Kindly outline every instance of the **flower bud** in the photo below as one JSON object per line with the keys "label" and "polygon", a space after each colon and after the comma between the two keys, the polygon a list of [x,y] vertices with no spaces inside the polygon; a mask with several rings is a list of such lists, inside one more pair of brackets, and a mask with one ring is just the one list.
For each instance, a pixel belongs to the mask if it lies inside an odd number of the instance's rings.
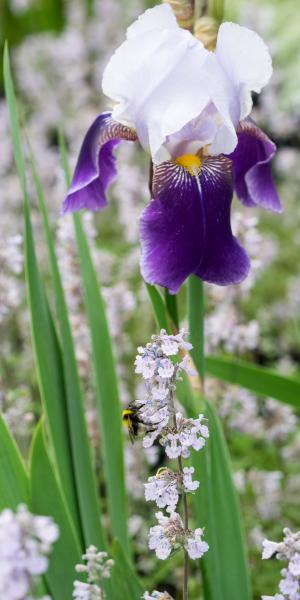
{"label": "flower bud", "polygon": [[208,16],[203,16],[196,21],[194,29],[194,33],[195,37],[201,41],[206,49],[211,51],[215,50],[217,38],[218,29],[218,25],[216,21],[212,17]]}
{"label": "flower bud", "polygon": [[163,0],[164,3],[169,3],[176,17],[178,23],[180,27],[187,30],[192,31],[193,27],[193,20],[194,16],[193,1],[191,0]]}

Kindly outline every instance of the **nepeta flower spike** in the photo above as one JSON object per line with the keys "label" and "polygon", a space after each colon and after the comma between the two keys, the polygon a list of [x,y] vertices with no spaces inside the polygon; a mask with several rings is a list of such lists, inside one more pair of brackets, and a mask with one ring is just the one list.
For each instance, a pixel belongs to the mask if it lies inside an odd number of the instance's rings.
{"label": "nepeta flower spike", "polygon": [[287,528],[285,528],[283,541],[278,543],[265,539],[263,542],[263,548],[262,559],[268,559],[274,556],[279,560],[283,560],[288,561],[288,566],[281,571],[282,578],[279,584],[280,593],[273,596],[262,596],[262,600],[300,600],[300,532],[293,533]]}
{"label": "nepeta flower spike", "polygon": [[[176,385],[183,371],[191,372],[187,356],[183,359],[175,360],[175,356],[180,352],[189,350],[193,347],[185,339],[186,333],[183,329],[176,335],[167,335],[164,329],[159,334],[152,336],[152,340],[144,347],[139,347],[135,363],[135,371],[142,376],[145,382],[146,396],[144,400],[133,403],[123,412],[123,419],[128,427],[132,440],[139,432],[144,433],[143,443],[144,447],[150,447],[156,439],[164,448],[168,458],[178,458],[178,473],[167,467],[160,468],[155,476],[149,477],[145,487],[145,497],[147,501],[154,501],[159,508],[166,508],[168,517],[161,512],[156,513],[158,524],[150,528],[149,536],[149,548],[155,551],[157,557],[164,561],[174,550],[182,549],[184,553],[184,570],[183,599],[187,600],[188,576],[188,559],[197,560],[208,550],[208,545],[203,539],[203,530],[199,528],[195,530],[189,529],[188,517],[187,494],[195,492],[199,486],[199,482],[193,479],[194,468],[190,467],[183,467],[182,457],[188,457],[192,448],[197,451],[203,448],[209,435],[208,429],[202,414],[196,419],[188,419],[175,409],[175,399]],[[180,496],[182,500],[183,518],[176,512]],[[147,591],[143,598],[165,598],[154,592],[150,597]]]}

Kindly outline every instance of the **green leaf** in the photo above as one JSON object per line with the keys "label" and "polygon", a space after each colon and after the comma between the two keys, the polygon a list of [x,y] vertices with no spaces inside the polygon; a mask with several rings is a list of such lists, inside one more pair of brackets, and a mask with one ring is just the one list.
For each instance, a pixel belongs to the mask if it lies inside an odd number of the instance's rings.
{"label": "green leaf", "polygon": [[191,353],[192,358],[200,376],[203,380],[205,371],[204,364],[204,296],[203,283],[197,276],[190,276],[188,282],[188,298],[189,330],[190,340],[193,346]]}
{"label": "green leaf", "polygon": [[205,539],[209,545],[209,551],[201,558],[205,596],[205,600],[251,600],[251,593],[239,504],[231,473],[230,460],[226,444],[219,420],[212,406],[207,404],[206,414],[210,431],[210,437],[204,449],[198,453],[192,453],[192,463],[195,468],[195,478],[201,481],[199,492],[193,496],[193,504],[196,517],[196,523],[198,527],[205,527]]}
{"label": "green leaf", "polygon": [[252,364],[235,358],[227,357],[206,357],[205,362],[207,372],[211,375],[228,382],[245,388],[259,395],[265,396],[269,396],[282,402],[293,406],[299,408],[300,404],[300,382],[298,379],[281,375],[270,369]]}
{"label": "green leaf", "polygon": [[171,320],[171,321],[176,329],[179,329],[179,316],[177,302],[177,296],[169,293],[168,289],[164,290],[165,297],[165,301],[168,313]]}
{"label": "green leaf", "polygon": [[28,504],[28,483],[26,471],[20,454],[16,444],[2,416],[0,414],[0,511],[8,507],[15,510],[18,504],[23,503]]}
{"label": "green leaf", "polygon": [[[200,562],[203,574],[205,600],[250,600],[251,595],[249,578],[239,504],[231,473],[230,457],[219,420],[213,408],[207,403],[205,413],[208,419],[210,437],[204,449],[197,453],[192,454],[191,460],[195,470],[195,478],[201,481],[199,492],[193,496],[193,504],[198,528],[205,526],[205,539],[210,547]],[[194,360],[200,377],[204,382],[204,312],[203,285],[190,277],[189,284],[189,331],[194,348],[193,352]],[[198,413],[203,410],[200,404]]]}
{"label": "green leaf", "polygon": [[170,335],[171,331],[171,328],[169,323],[168,316],[165,304],[163,299],[160,293],[154,285],[145,284],[153,308],[155,319],[158,329],[165,329]]}
{"label": "green leaf", "polygon": [[[125,484],[121,411],[114,358],[103,298],[81,221],[80,215],[74,213],[73,217],[85,297],[85,305],[88,318],[91,337],[96,396],[101,436],[101,447],[108,498],[108,508],[112,533],[120,542],[127,553],[129,548],[127,525],[127,498]],[[70,175],[64,140],[61,131],[59,137],[62,162],[67,187],[70,183]]]}
{"label": "green leaf", "polygon": [[117,539],[113,544],[113,558],[115,562],[114,571],[112,575],[112,582],[114,593],[114,600],[118,600],[122,597],[122,600],[140,600],[145,590],[136,575],[127,557]]}
{"label": "green leaf", "polygon": [[45,435],[41,422],[36,428],[31,448],[30,471],[30,490],[31,498],[30,507],[34,513],[52,517],[59,527],[60,533],[59,539],[55,543],[50,557],[49,568],[45,576],[46,581],[54,600],[71,599],[74,579],[78,579],[75,569],[75,565],[81,562],[81,552],[80,543],[75,531],[70,514],[66,505],[60,484],[56,478],[47,450]]}
{"label": "green leaf", "polygon": [[47,414],[52,442],[56,458],[56,464],[71,513],[75,523],[79,523],[77,505],[76,491],[71,455],[70,441],[65,399],[65,392],[61,357],[61,353],[38,267],[31,223],[28,198],[26,188],[26,179],[16,102],[10,68],[8,50],[6,46],[4,54],[4,77],[6,94],[9,111],[14,153],[23,196],[23,203],[25,238],[25,266],[27,289],[27,296],[31,319],[31,329],[39,387],[44,409]]}
{"label": "green leaf", "polygon": [[76,483],[79,508],[85,543],[85,548],[94,543],[99,549],[104,549],[106,544],[101,525],[98,499],[85,418],[83,401],[76,361],[73,341],[62,283],[57,261],[52,233],[49,224],[48,216],[41,184],[33,156],[31,152],[31,164],[39,205],[48,251],[56,303],[57,314],[61,337],[63,365],[66,389],[66,400],[72,452],[72,459]]}
{"label": "green leaf", "polygon": [[81,222],[80,215],[74,215],[74,222],[83,283],[86,309],[91,335],[96,394],[101,435],[101,446],[108,497],[108,505],[111,527],[113,535],[118,538],[124,549],[128,550],[127,525],[127,501],[125,487],[121,411],[114,360],[111,341],[105,311],[105,307],[100,288],[92,261],[85,234]]}

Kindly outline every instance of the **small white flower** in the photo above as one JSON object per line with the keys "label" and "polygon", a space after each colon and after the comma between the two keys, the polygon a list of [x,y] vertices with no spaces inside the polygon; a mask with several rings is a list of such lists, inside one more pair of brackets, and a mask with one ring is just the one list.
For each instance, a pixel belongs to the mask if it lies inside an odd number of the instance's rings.
{"label": "small white flower", "polygon": [[265,539],[262,543],[263,547],[263,551],[262,556],[263,559],[268,559],[272,557],[277,551],[278,547],[278,544],[272,541]]}
{"label": "small white flower", "polygon": [[182,448],[179,442],[179,436],[177,433],[171,434],[173,433],[169,433],[164,439],[164,444],[166,453],[169,458],[172,459],[178,458],[182,453]]}
{"label": "small white flower", "polygon": [[101,589],[100,589],[98,585],[86,583],[76,580],[74,583],[74,587],[72,596],[74,600],[103,600],[103,593]]}
{"label": "small white flower", "polygon": [[192,481],[192,476],[194,472],[194,468],[192,467],[184,467],[183,470],[183,485],[185,492],[193,491],[197,490],[200,484],[200,482],[196,480]]}
{"label": "small white flower", "polygon": [[188,355],[187,354],[179,364],[179,368],[184,371],[190,376],[195,376],[196,374],[195,368],[194,370],[191,365],[191,361]]}
{"label": "small white flower", "polygon": [[171,552],[172,548],[171,544],[169,540],[164,533],[164,529],[160,524],[151,528],[149,532],[149,540],[148,544],[150,549],[155,550],[156,556],[162,560],[167,558]]}
{"label": "small white flower", "polygon": [[169,390],[166,384],[163,380],[159,380],[157,383],[152,386],[151,391],[151,395],[154,401],[155,400],[162,401],[166,400],[167,397],[169,393]]}
{"label": "small white flower", "polygon": [[32,515],[24,505],[20,505],[14,513],[11,509],[6,509],[0,513],[0,596],[9,600],[20,600],[26,597],[35,582],[37,577],[46,572],[48,567],[48,555],[59,534],[58,528],[51,518]]}
{"label": "small white flower", "polygon": [[135,360],[135,372],[142,375],[144,379],[151,379],[153,376],[155,372],[156,368],[156,361],[152,358],[147,355],[143,356],[138,355]]}
{"label": "small white flower", "polygon": [[205,552],[207,552],[209,548],[208,544],[202,540],[203,533],[203,529],[197,528],[188,538],[185,547],[191,559],[194,560],[201,558]]}
{"label": "small white flower", "polygon": [[293,557],[291,559],[289,563],[289,567],[288,567],[291,574],[296,577],[300,577],[300,555],[299,553],[295,553]]}
{"label": "small white flower", "polygon": [[283,577],[284,578],[280,581],[279,588],[282,593],[291,597],[294,595],[296,595],[299,590],[299,581],[290,573],[288,569],[283,569],[281,573]]}
{"label": "small white flower", "polygon": [[177,342],[179,344],[180,348],[186,351],[190,351],[193,347],[193,345],[189,342],[188,342],[184,339],[188,336],[188,332],[183,328],[182,328],[179,333],[174,336],[174,338]]}
{"label": "small white flower", "polygon": [[163,358],[163,359],[159,361],[158,372],[158,373],[163,379],[167,379],[171,378],[174,372],[174,366],[172,362],[167,358]]}
{"label": "small white flower", "polygon": [[163,508],[167,507],[167,512],[174,512],[178,502],[179,497],[178,486],[178,478],[176,474],[169,469],[162,469],[153,477],[149,477],[148,481],[145,485],[145,497],[147,501],[155,501],[159,508]]}
{"label": "small white flower", "polygon": [[177,431],[171,431],[162,436],[161,443],[165,448],[166,453],[169,458],[176,458],[179,456],[188,457],[190,453],[189,449],[192,447],[197,451],[204,447],[209,434],[207,426],[202,424],[203,415],[199,415],[199,419],[187,419],[182,416],[181,413],[177,413],[176,416]]}
{"label": "small white flower", "polygon": [[168,356],[173,356],[178,354],[179,349],[179,345],[172,336],[163,335],[162,337],[162,341],[161,348],[165,355]]}

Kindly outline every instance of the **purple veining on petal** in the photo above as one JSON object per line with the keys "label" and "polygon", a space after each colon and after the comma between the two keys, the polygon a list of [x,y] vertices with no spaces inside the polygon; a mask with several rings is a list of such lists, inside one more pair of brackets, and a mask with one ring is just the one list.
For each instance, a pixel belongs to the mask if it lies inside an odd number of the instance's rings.
{"label": "purple veining on petal", "polygon": [[206,229],[205,245],[203,251],[203,255],[195,274],[205,281],[221,285],[237,284],[244,280],[248,274],[250,265],[248,255],[231,232],[230,214],[232,197],[232,177],[230,161],[222,155],[217,157],[209,157],[203,164],[200,176],[200,184],[205,213]]}
{"label": "purple veining on petal", "polygon": [[238,138],[238,144],[234,151],[230,156],[233,164],[233,173],[235,190],[241,202],[247,206],[254,206],[258,205],[268,210],[276,212],[282,212],[281,204],[273,180],[271,168],[271,163],[276,151],[276,146],[263,131],[259,129],[251,119],[246,119],[240,123],[237,130]]}
{"label": "purple veining on petal", "polygon": [[113,152],[114,148],[122,140],[129,140],[134,141],[138,138],[133,130],[111,119],[111,113],[105,112],[98,116],[89,129],[85,137],[82,145],[71,185],[63,205],[63,212],[71,212],[78,211],[84,208],[94,211],[101,209],[106,205],[105,191],[116,175],[116,162]]}
{"label": "purple veining on petal", "polygon": [[239,282],[246,277],[249,269],[249,261],[247,255],[232,234],[230,223],[230,210],[232,195],[231,172],[231,162],[224,157],[206,159],[203,164],[199,176],[191,175],[186,169],[172,162],[166,162],[154,168],[153,189],[154,198],[143,212],[140,222],[142,250],[141,268],[143,277],[148,283],[157,284],[169,289],[171,293],[176,293],[186,278],[193,273],[204,280],[223,285]]}

